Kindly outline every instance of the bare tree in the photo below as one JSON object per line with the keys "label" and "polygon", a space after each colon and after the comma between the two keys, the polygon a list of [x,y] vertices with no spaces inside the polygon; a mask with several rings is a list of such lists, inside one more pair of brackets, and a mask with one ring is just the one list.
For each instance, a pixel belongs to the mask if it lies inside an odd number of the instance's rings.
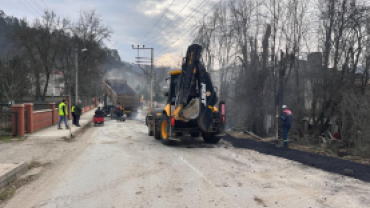
{"label": "bare tree", "polygon": [[23,51],[24,55],[29,62],[28,62],[32,69],[32,74],[35,78],[36,94],[36,99],[43,99],[46,94],[50,79],[50,75],[56,64],[57,56],[61,46],[61,39],[64,34],[65,24],[54,12],[45,12],[42,19],[36,19],[31,27],[24,20],[19,27],[15,29],[12,39],[16,46]]}
{"label": "bare tree", "polygon": [[13,57],[12,59],[8,60],[0,61],[0,90],[1,94],[5,97],[8,102],[14,101],[15,100],[24,93],[29,85],[29,81],[26,73],[23,72],[27,69],[27,66],[22,62],[20,57]]}
{"label": "bare tree", "polygon": [[84,83],[81,88],[81,93],[85,94],[89,94],[93,93],[88,89],[91,89],[91,85],[97,81],[98,81],[102,74],[99,65],[104,63],[109,52],[107,49],[104,49],[104,41],[108,41],[113,31],[107,26],[102,23],[102,19],[96,12],[96,10],[90,10],[86,11],[82,11],[78,21],[72,30],[75,40],[75,47],[80,49],[85,48],[88,50],[86,52],[79,54],[79,70],[82,76],[79,77],[79,82]]}

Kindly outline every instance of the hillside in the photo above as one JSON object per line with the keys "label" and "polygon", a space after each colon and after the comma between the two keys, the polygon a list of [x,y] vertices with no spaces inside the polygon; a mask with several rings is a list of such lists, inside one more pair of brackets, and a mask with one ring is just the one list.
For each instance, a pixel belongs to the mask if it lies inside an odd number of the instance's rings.
{"label": "hillside", "polygon": [[16,18],[11,16],[7,16],[1,9],[0,12],[0,57],[1,57],[5,56],[12,47],[12,45],[8,38],[11,34],[15,26],[19,25],[19,20]]}

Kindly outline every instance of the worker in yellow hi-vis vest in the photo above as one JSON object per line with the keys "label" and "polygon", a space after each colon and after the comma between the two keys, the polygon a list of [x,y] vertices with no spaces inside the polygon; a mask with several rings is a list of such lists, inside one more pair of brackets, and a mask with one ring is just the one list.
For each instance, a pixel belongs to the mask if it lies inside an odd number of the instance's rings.
{"label": "worker in yellow hi-vis vest", "polygon": [[62,129],[61,126],[62,121],[64,120],[64,122],[67,130],[69,128],[68,125],[67,121],[68,111],[67,104],[69,104],[65,101],[67,100],[63,100],[59,105],[59,114],[60,118],[59,122],[58,129]]}
{"label": "worker in yellow hi-vis vest", "polygon": [[76,118],[75,109],[75,105],[73,104],[71,108],[72,118],[72,124],[76,125]]}

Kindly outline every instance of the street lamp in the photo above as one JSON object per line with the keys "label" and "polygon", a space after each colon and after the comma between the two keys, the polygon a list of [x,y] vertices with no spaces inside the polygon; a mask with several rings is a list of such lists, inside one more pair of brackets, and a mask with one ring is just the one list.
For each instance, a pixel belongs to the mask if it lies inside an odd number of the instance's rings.
{"label": "street lamp", "polygon": [[[78,100],[78,48],[77,45],[75,49],[76,55],[75,61],[76,69],[76,80],[75,95],[75,103],[77,106]],[[81,48],[81,52],[86,52],[88,51],[87,48],[83,48],[82,50]]]}

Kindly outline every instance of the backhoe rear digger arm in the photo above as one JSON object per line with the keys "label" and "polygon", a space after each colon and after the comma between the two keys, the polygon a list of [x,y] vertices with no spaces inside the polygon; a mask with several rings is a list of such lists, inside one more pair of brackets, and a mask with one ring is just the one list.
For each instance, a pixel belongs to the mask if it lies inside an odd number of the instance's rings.
{"label": "backhoe rear digger arm", "polygon": [[[186,120],[190,118],[184,118],[183,111],[184,111],[192,105],[199,105],[199,113],[196,118],[198,121],[199,126],[203,131],[208,132],[212,131],[211,127],[213,120],[213,110],[214,106],[217,102],[217,96],[214,90],[212,82],[210,76],[201,62],[202,48],[199,44],[194,44],[189,46],[187,52],[186,57],[182,66],[182,72],[180,75],[178,84],[176,88],[177,89],[176,96],[177,94],[176,103],[174,114],[176,119]],[[196,100],[199,102],[194,102]]]}

